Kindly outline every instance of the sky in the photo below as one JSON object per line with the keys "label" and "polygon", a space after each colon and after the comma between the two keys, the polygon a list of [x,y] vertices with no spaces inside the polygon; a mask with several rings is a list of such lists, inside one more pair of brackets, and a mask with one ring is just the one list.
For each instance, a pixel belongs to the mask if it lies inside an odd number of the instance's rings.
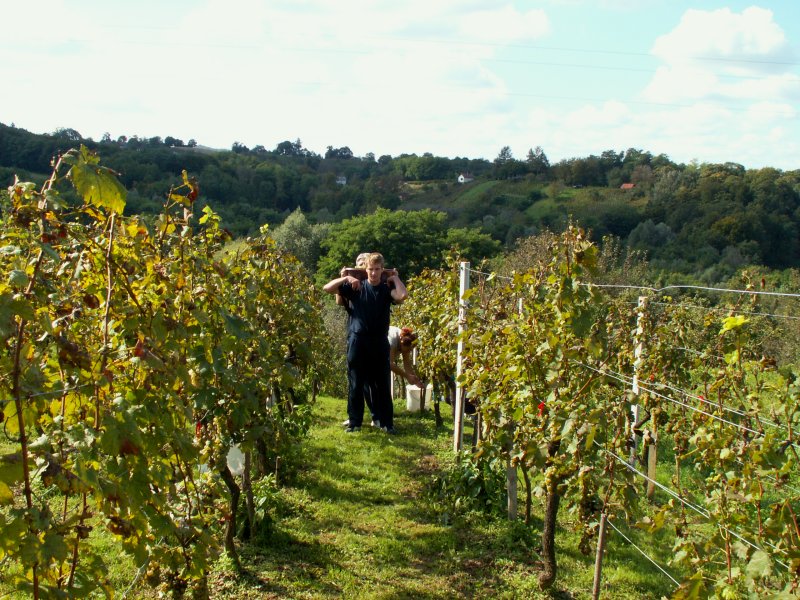
{"label": "sky", "polygon": [[682,163],[738,163],[750,168],[800,169],[800,2],[794,0],[768,2],[647,0],[153,0],[5,0],[2,9],[4,27],[0,42],[0,122],[40,134],[71,127],[85,137],[172,137],[226,150],[236,143],[273,150],[280,142],[300,140],[305,148],[323,155],[328,147],[349,147],[357,157],[408,154],[494,159],[507,145],[515,158],[524,159],[530,149],[541,147],[551,162],[635,148]]}

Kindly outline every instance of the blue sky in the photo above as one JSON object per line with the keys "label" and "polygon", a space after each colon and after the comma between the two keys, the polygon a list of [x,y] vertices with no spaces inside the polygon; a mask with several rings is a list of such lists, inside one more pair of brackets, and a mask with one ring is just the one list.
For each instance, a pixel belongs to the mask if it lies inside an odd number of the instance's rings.
{"label": "blue sky", "polygon": [[304,146],[323,155],[327,147],[349,146],[356,156],[411,153],[493,159],[505,145],[521,160],[532,147],[541,146],[551,161],[634,148],[667,155],[676,162],[736,162],[751,168],[770,166],[790,171],[800,167],[800,2],[681,2],[673,0],[523,1],[481,0],[151,0],[28,0],[3,3],[4,34],[0,40],[0,76],[4,84],[0,121],[42,134],[65,126],[97,140],[106,132],[112,136],[175,137],[225,149],[235,142],[272,149],[282,141],[300,139]]}

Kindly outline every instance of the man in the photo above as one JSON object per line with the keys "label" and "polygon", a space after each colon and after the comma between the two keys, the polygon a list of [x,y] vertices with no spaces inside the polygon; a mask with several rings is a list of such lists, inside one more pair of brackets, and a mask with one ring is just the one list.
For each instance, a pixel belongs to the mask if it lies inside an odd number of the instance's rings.
{"label": "man", "polygon": [[[390,347],[390,368],[392,372],[401,377],[406,379],[411,385],[421,386],[422,382],[416,373],[413,364],[412,353],[417,341],[417,335],[412,329],[407,327],[401,328],[394,326],[390,326],[388,336]],[[403,364],[402,368],[398,363],[398,355],[401,359]]]}
{"label": "man", "polygon": [[[347,341],[346,346],[349,350],[352,338],[351,332],[352,322],[352,311],[349,301],[345,300],[338,292],[336,295],[336,303],[344,308],[347,313]],[[373,391],[369,389],[365,389],[364,394],[366,405],[370,412],[373,427],[380,427],[381,425],[372,404]],[[355,263],[355,269],[365,271],[370,253],[360,253],[357,257]],[[340,276],[345,276],[350,269],[343,267],[340,272]],[[350,426],[349,417],[341,424],[346,428]],[[348,373],[348,391],[351,378],[349,371]]]}
{"label": "man", "polygon": [[348,432],[360,431],[364,412],[364,389],[373,390],[372,407],[383,429],[390,434],[396,433],[393,424],[393,408],[389,386],[390,372],[388,331],[392,304],[401,304],[407,298],[407,291],[396,270],[388,271],[386,279],[382,278],[384,271],[384,257],[378,253],[371,253],[366,262],[367,279],[362,281],[350,275],[341,276],[327,283],[323,288],[324,292],[341,295],[349,303],[351,311],[350,340],[347,357],[349,378],[348,403]]}

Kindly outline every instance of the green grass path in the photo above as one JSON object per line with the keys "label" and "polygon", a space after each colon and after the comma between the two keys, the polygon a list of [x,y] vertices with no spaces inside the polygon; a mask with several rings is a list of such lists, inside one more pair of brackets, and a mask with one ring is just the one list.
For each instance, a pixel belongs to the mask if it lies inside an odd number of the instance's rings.
{"label": "green grass path", "polygon": [[[593,557],[580,556],[569,539],[560,551],[560,579],[556,589],[545,595],[538,591],[536,579],[536,551],[541,530],[536,520],[531,526],[476,514],[445,526],[432,510],[424,488],[452,452],[452,429],[448,421],[438,432],[431,413],[409,413],[398,403],[394,406],[397,435],[391,436],[370,427],[349,435],[339,425],[345,416],[345,400],[322,397],[315,408],[315,424],[304,443],[302,471],[281,489],[273,529],[254,543],[240,545],[244,574],[237,575],[221,564],[211,580],[212,598],[358,598],[381,599],[526,598],[590,598]],[[606,592],[602,598],[660,597],[641,592],[649,587],[646,581],[631,581],[626,570],[619,595]],[[614,589],[615,566],[610,565],[607,589]],[[446,422],[452,416],[449,406],[442,406]]]}

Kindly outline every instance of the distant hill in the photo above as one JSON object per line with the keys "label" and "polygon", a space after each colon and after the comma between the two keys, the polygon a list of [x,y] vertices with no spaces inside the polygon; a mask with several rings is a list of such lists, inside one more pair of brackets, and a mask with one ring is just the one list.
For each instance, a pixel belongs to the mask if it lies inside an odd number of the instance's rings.
{"label": "distant hill", "polygon": [[[209,203],[221,216],[226,227],[238,236],[255,233],[263,223],[278,224],[299,207],[311,222],[335,222],[382,208],[412,210],[430,209],[445,212],[450,226],[481,229],[510,248],[517,239],[545,229],[559,230],[572,220],[591,230],[594,239],[615,235],[631,249],[645,250],[654,266],[718,278],[748,263],[783,268],[800,266],[800,171],[785,172],[770,168],[749,171],[736,163],[689,165],[675,164],[667,157],[636,149],[567,160],[551,165],[541,148],[532,149],[523,161],[514,158],[505,146],[494,160],[437,157],[429,154],[355,158],[349,148],[329,148],[323,157],[304,148],[299,140],[280,142],[273,150],[236,144],[229,150],[212,149],[169,137],[104,139],[96,143],[67,128],[44,136],[0,123],[0,177],[9,185],[15,176],[42,182],[49,172],[52,156],[83,143],[99,153],[102,162],[116,171],[129,191],[128,213],[157,214],[170,187],[179,184],[183,168],[199,181],[201,192],[199,207]],[[469,174],[467,183],[457,183],[460,174]]]}

